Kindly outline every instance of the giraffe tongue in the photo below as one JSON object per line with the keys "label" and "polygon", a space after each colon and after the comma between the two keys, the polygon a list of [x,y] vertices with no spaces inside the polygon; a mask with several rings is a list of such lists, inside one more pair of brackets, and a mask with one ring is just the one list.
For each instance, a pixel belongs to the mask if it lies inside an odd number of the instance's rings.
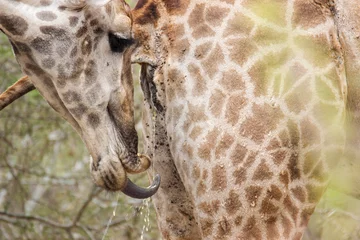
{"label": "giraffe tongue", "polygon": [[134,198],[142,199],[150,197],[156,193],[160,185],[160,179],[161,181],[160,175],[157,174],[154,179],[152,184],[147,188],[146,189],[144,188],[139,187],[136,185],[128,178],[124,188],[121,191],[128,196]]}

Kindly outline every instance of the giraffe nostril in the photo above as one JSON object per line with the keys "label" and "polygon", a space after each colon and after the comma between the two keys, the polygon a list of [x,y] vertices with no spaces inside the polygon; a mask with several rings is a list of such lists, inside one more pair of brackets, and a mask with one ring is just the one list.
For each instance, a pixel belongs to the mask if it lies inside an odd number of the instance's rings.
{"label": "giraffe nostril", "polygon": [[98,168],[102,159],[101,156],[99,156],[97,157],[96,168]]}

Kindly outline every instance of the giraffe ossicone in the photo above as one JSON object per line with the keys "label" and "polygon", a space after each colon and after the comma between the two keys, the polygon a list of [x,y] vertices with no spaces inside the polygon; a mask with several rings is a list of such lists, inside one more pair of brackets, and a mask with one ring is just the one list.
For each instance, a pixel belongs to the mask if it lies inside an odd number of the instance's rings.
{"label": "giraffe ossicone", "polygon": [[12,45],[16,58],[27,78],[23,78],[0,97],[2,108],[19,96],[31,90],[34,86],[54,109],[77,131],[86,145],[91,155],[90,171],[95,184],[111,191],[120,190],[131,197],[144,198],[152,196],[158,189],[161,177],[157,176],[149,188],[141,188],[132,183],[127,177],[127,173],[137,173],[145,171],[150,165],[150,159],[144,155],[137,156],[138,139],[135,127],[133,112],[133,90],[130,59],[130,52],[133,44],[132,33],[132,22],[130,9],[124,1],[112,0],[69,0],[51,1],[47,0],[21,1],[0,0],[0,28],[6,35]]}

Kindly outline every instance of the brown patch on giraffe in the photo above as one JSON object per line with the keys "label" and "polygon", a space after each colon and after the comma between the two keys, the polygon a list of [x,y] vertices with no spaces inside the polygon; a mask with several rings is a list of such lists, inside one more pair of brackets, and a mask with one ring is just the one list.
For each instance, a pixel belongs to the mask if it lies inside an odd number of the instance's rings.
{"label": "brown patch on giraffe", "polygon": [[290,173],[291,182],[297,179],[300,179],[301,175],[301,172],[299,166],[299,158],[297,154],[293,153],[292,153],[290,157],[289,162],[287,166]]}
{"label": "brown patch on giraffe", "polygon": [[208,177],[208,170],[206,169],[204,169],[202,175],[202,180],[206,181]]}
{"label": "brown patch on giraffe", "polygon": [[181,62],[182,61],[186,58],[185,57],[189,51],[190,47],[190,43],[189,43],[188,39],[179,39],[181,40],[176,40],[174,44],[172,45],[171,54],[174,58]]}
{"label": "brown patch on giraffe", "polygon": [[192,130],[189,136],[192,140],[196,141],[199,136],[202,132],[202,128],[198,126],[195,126]]}
{"label": "brown patch on giraffe", "polygon": [[267,180],[272,178],[273,176],[273,174],[267,164],[265,160],[262,160],[261,162],[256,169],[253,176],[252,180]]}
{"label": "brown patch on giraffe", "polygon": [[240,144],[237,144],[230,157],[231,160],[234,166],[237,166],[243,162],[245,158],[248,151],[247,148]]}
{"label": "brown patch on giraffe", "polygon": [[199,148],[198,149],[198,156],[204,160],[209,161],[210,161],[211,155],[211,153],[215,147],[216,141],[220,133],[218,129],[216,128],[215,128],[210,132],[209,132],[205,138],[205,142],[201,144]]}
{"label": "brown patch on giraffe", "polygon": [[268,215],[272,215],[277,213],[279,209],[280,208],[276,206],[271,202],[271,198],[267,196],[262,202],[261,204],[260,213]]}
{"label": "brown patch on giraffe", "polygon": [[279,232],[277,224],[276,226],[277,221],[277,217],[271,217],[265,220],[266,226],[266,232],[267,240],[276,240],[280,239],[280,236]]}
{"label": "brown patch on giraffe", "polygon": [[216,73],[218,72],[219,66],[220,65],[224,63],[224,55],[222,50],[220,46],[216,44],[215,48],[213,48],[210,54],[206,59],[202,61],[202,66],[204,70],[209,77],[212,78],[213,78]]}
{"label": "brown patch on giraffe", "polygon": [[245,195],[248,202],[251,207],[255,207],[257,203],[258,199],[260,196],[262,192],[262,187],[256,186],[250,186],[245,189]]}
{"label": "brown patch on giraffe", "polygon": [[203,212],[209,216],[213,216],[217,214],[217,213],[220,208],[220,201],[218,200],[213,200],[215,201],[207,202],[203,202],[199,204],[199,209]]}
{"label": "brown patch on giraffe", "polygon": [[288,171],[283,170],[280,174],[279,178],[280,182],[282,182],[285,186],[287,188],[289,184],[290,180],[290,177]]}
{"label": "brown patch on giraffe", "polygon": [[183,75],[179,70],[173,68],[169,70],[168,75],[168,81],[172,83],[171,88],[168,89],[169,93],[168,92],[167,96],[171,102],[174,98],[184,98],[186,94],[185,78]]}
{"label": "brown patch on giraffe", "polygon": [[288,131],[284,130],[282,131],[281,131],[279,135],[279,139],[281,140],[281,146],[283,147],[290,148],[292,147],[289,134],[288,135]]}
{"label": "brown patch on giraffe", "polygon": [[91,27],[95,27],[100,24],[99,23],[98,19],[94,19],[90,21],[90,25]]}
{"label": "brown patch on giraffe", "polygon": [[75,118],[80,119],[81,119],[84,114],[87,110],[88,108],[83,104],[79,104],[78,106],[74,108],[70,108],[69,110],[70,112]]}
{"label": "brown patch on giraffe", "polygon": [[202,236],[204,237],[207,237],[212,234],[214,222],[213,221],[211,218],[203,218],[199,221],[201,225]]}
{"label": "brown patch on giraffe", "polygon": [[300,28],[306,29],[318,26],[319,25],[326,22],[328,16],[319,5],[314,2],[316,1],[306,1],[296,0],[294,3],[294,12],[292,18],[292,23],[295,28],[297,27]]}
{"label": "brown patch on giraffe", "polygon": [[77,51],[78,53],[77,46],[76,46],[71,50],[70,55],[70,57],[73,58],[76,56],[77,56]]}
{"label": "brown patch on giraffe", "polygon": [[[198,105],[193,105],[192,103],[188,102],[187,104],[188,108],[187,117],[187,121],[191,122],[191,124],[199,122],[202,122],[207,120],[207,118],[205,114],[205,107],[202,105],[196,106]],[[217,130],[216,130],[217,132],[219,131]]]}
{"label": "brown patch on giraffe", "polygon": [[41,76],[41,75],[45,74],[44,70],[37,65],[29,63],[26,63],[25,66],[26,69],[31,72],[35,75],[37,76]]}
{"label": "brown patch on giraffe", "polygon": [[207,190],[207,186],[205,182],[202,180],[201,180],[197,187],[197,191],[196,193],[197,197],[199,197],[205,194]]}
{"label": "brown patch on giraffe", "polygon": [[281,146],[281,142],[278,140],[280,139],[274,138],[272,139],[271,140],[268,146],[267,145],[267,150],[276,150],[280,148]]}
{"label": "brown patch on giraffe", "polygon": [[226,157],[227,150],[230,148],[234,141],[234,138],[230,135],[226,133],[225,133],[220,140],[217,146],[216,147],[215,152],[215,156],[218,160],[219,159],[222,157]]}
{"label": "brown patch on giraffe", "polygon": [[267,189],[267,198],[272,199],[274,199],[278,201],[281,199],[282,195],[282,191],[275,185],[271,185],[270,188]]}
{"label": "brown patch on giraffe", "polygon": [[137,24],[143,25],[148,24],[154,24],[156,25],[159,18],[160,18],[160,14],[158,9],[157,8],[157,4],[153,2],[149,3],[151,4],[148,4],[144,7],[139,12],[138,16],[136,17],[134,22]]}
{"label": "brown patch on giraffe", "polygon": [[54,67],[56,63],[54,59],[50,57],[48,58],[46,58],[41,61],[42,68],[43,66],[46,69],[50,69]]}
{"label": "brown patch on giraffe", "polygon": [[213,116],[218,117],[221,115],[223,108],[225,100],[226,95],[220,90],[219,89],[215,89],[212,94],[209,101],[209,107],[211,112]]}
{"label": "brown patch on giraffe", "polygon": [[241,216],[237,216],[234,221],[235,226],[239,227],[242,223],[243,217]]}
{"label": "brown patch on giraffe", "polygon": [[243,166],[249,168],[247,167],[251,167],[255,161],[258,154],[255,152],[250,151]]}
{"label": "brown patch on giraffe", "polygon": [[216,237],[218,239],[223,239],[231,234],[231,226],[229,222],[228,221],[224,215],[220,221],[219,221],[217,234]]}
{"label": "brown patch on giraffe", "polygon": [[188,66],[188,70],[190,74],[191,79],[194,81],[194,85],[192,91],[192,96],[203,96],[204,93],[207,89],[206,81],[205,80],[201,73],[200,68],[197,66],[191,64]]}
{"label": "brown patch on giraffe", "polygon": [[259,105],[254,103],[252,110],[252,116],[246,119],[242,125],[240,131],[244,136],[249,138],[258,143],[262,142],[265,136],[267,136],[270,132],[276,128],[280,121],[284,116],[280,108],[278,107],[274,107],[268,104]]}
{"label": "brown patch on giraffe", "polygon": [[312,123],[309,119],[305,119],[300,122],[301,135],[302,139],[303,147],[306,147],[320,143],[321,140],[320,135],[320,131],[317,127],[317,126]]}
{"label": "brown patch on giraffe", "polygon": [[102,92],[102,88],[100,84],[95,84],[93,87],[86,91],[86,99],[87,103],[91,106],[97,103],[98,101],[100,96],[98,94]]}
{"label": "brown patch on giraffe", "polygon": [[247,39],[230,39],[225,42],[225,43],[231,51],[230,56],[231,60],[241,66],[242,65],[247,61],[250,56],[254,54],[257,50],[257,48],[254,42],[250,41]]}
{"label": "brown patch on giraffe", "polygon": [[300,201],[300,202],[304,203],[306,199],[306,193],[303,189],[303,188],[298,186],[296,187],[291,189],[291,191],[294,197]]}
{"label": "brown patch on giraffe", "polygon": [[234,17],[230,20],[229,21],[224,32],[223,37],[225,38],[229,36],[236,36],[234,35],[241,36],[249,36],[252,29],[253,29],[254,25],[253,21],[249,18],[242,14],[237,12]]}
{"label": "brown patch on giraffe", "polygon": [[40,31],[44,34],[49,35],[53,38],[60,41],[67,41],[69,40],[69,36],[68,36],[66,31],[63,29],[57,27],[51,26],[40,26]]}
{"label": "brown patch on giraffe", "polygon": [[1,15],[0,18],[0,24],[4,30],[10,33],[10,35],[18,36],[22,36],[27,31],[28,27],[28,23],[22,18],[18,16],[12,15]]}
{"label": "brown patch on giraffe", "polygon": [[183,149],[184,153],[188,156],[189,159],[193,159],[193,151],[194,151],[192,146],[188,145],[190,144],[185,144],[182,149]]}
{"label": "brown patch on giraffe", "polygon": [[285,207],[290,214],[294,220],[298,218],[297,217],[299,213],[299,209],[295,206],[290,197],[291,196],[286,196],[284,199],[283,203]]}
{"label": "brown patch on giraffe", "polygon": [[194,29],[193,33],[192,31],[192,35],[195,39],[199,39],[201,38],[214,36],[216,34],[208,25],[204,24],[201,25]]}
{"label": "brown patch on giraffe", "polygon": [[70,78],[78,79],[80,75],[84,70],[84,67],[85,63],[83,59],[82,58],[78,58],[73,65],[73,68],[71,73]]}
{"label": "brown patch on giraffe", "polygon": [[276,151],[271,153],[272,158],[274,163],[279,166],[280,164],[284,162],[284,161],[287,157],[288,155],[288,151],[284,150],[278,150]]}
{"label": "brown patch on giraffe", "polygon": [[244,236],[240,236],[236,239],[262,239],[262,235],[260,230],[256,225],[256,220],[254,216],[253,216],[249,218],[243,228],[243,230]]}
{"label": "brown patch on giraffe", "polygon": [[[278,44],[286,43],[286,42],[288,38],[288,34],[280,31],[276,31],[276,30],[267,26],[259,26],[256,30],[256,31],[253,37],[253,41],[255,41],[258,46],[261,46],[266,47],[271,45]],[[276,54],[270,54],[274,56],[270,57],[270,58],[274,57],[275,63],[270,61],[268,61],[269,57],[264,57],[266,58],[265,62],[269,63],[272,67],[279,66],[276,62],[276,58],[277,54],[280,54],[284,54],[283,50],[281,53],[277,52],[278,53]]]}
{"label": "brown patch on giraffe", "polygon": [[57,15],[54,13],[50,11],[41,11],[37,13],[36,12],[36,17],[41,20],[45,21],[49,21],[49,22],[54,20],[57,19]]}
{"label": "brown patch on giraffe", "polygon": [[229,196],[225,201],[225,207],[226,211],[229,215],[233,215],[238,212],[239,208],[243,207],[242,206],[242,202],[241,204],[239,193],[238,195],[234,190],[231,190],[229,194]]}
{"label": "brown patch on giraffe", "polygon": [[80,102],[81,100],[81,95],[74,91],[70,90],[65,93],[61,95],[63,96],[63,101],[68,104],[75,102]]}
{"label": "brown patch on giraffe", "polygon": [[183,24],[172,24],[166,29],[167,33],[168,36],[171,42],[170,43],[170,44],[180,36],[185,36],[185,28]]}
{"label": "brown patch on giraffe", "polygon": [[80,38],[85,35],[86,32],[87,34],[88,29],[86,25],[85,25],[81,27],[77,30],[77,31],[75,35],[77,37],[75,38]]}
{"label": "brown patch on giraffe", "polygon": [[201,174],[200,169],[198,165],[195,165],[193,168],[192,177],[196,180],[198,180],[200,178]]}
{"label": "brown patch on giraffe", "polygon": [[289,239],[290,235],[290,232],[291,234],[293,228],[292,223],[292,221],[285,216],[281,215],[282,217],[282,221],[281,221],[283,229],[283,235],[285,239]]}
{"label": "brown patch on giraffe", "polygon": [[22,53],[23,53],[27,54],[29,59],[32,59],[31,54],[32,51],[30,47],[26,44],[19,42],[14,41],[14,42],[10,40],[10,42],[14,51],[15,54],[18,55]]}
{"label": "brown patch on giraffe", "polygon": [[85,82],[87,85],[91,85],[95,83],[98,76],[97,67],[95,61],[91,60],[87,63],[84,73],[85,73]]}
{"label": "brown patch on giraffe", "polygon": [[235,126],[238,122],[241,111],[246,105],[248,101],[243,95],[244,94],[233,94],[235,95],[231,95],[226,104],[225,116],[228,123],[232,125],[233,126]]}
{"label": "brown patch on giraffe", "polygon": [[187,0],[162,0],[164,3],[165,7],[169,14],[174,15],[181,15],[185,14],[186,10],[188,9],[189,3],[191,1]]}
{"label": "brown patch on giraffe", "polygon": [[306,186],[308,199],[306,200],[310,203],[318,203],[324,191],[325,187],[321,186],[314,186],[309,184],[307,185]]}
{"label": "brown patch on giraffe", "polygon": [[242,78],[242,76],[233,69],[234,70],[231,70],[224,72],[222,78],[219,83],[224,89],[230,92],[240,90],[245,90],[245,84]]}
{"label": "brown patch on giraffe", "polygon": [[247,180],[247,177],[246,168],[241,167],[237,169],[233,172],[233,176],[235,179],[235,184],[242,186],[240,185]]}
{"label": "brown patch on giraffe", "polygon": [[74,16],[70,16],[69,19],[69,23],[70,27],[74,27],[78,24],[79,18]]}
{"label": "brown patch on giraffe", "polygon": [[224,190],[227,186],[227,182],[226,171],[225,167],[222,165],[217,165],[213,168],[212,169],[212,185],[211,190],[216,191],[220,191]]}
{"label": "brown patch on giraffe", "polygon": [[213,43],[209,42],[207,42],[197,46],[195,50],[195,58],[199,60],[200,60],[206,57],[210,51]]}
{"label": "brown patch on giraffe", "polygon": [[196,4],[195,8],[193,10],[190,14],[188,19],[188,23],[191,29],[195,29],[200,25],[205,23],[204,13],[205,11],[205,4],[203,3],[201,4]]}
{"label": "brown patch on giraffe", "polygon": [[99,114],[92,113],[91,112],[88,116],[87,120],[90,125],[92,128],[96,128],[100,125],[100,121],[101,121],[99,116],[97,115]]}
{"label": "brown patch on giraffe", "polygon": [[207,8],[205,12],[205,21],[210,25],[213,27],[216,27],[222,24],[223,19],[226,17],[229,12],[229,9],[226,8],[216,7],[211,6]]}

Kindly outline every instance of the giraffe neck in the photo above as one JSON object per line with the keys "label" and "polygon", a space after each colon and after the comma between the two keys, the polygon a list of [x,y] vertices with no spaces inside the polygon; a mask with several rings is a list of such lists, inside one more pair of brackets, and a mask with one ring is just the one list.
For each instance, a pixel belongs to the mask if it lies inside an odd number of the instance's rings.
{"label": "giraffe neck", "polygon": [[[155,143],[164,142],[161,146],[149,147],[149,152],[155,155],[167,151],[172,153],[167,159],[170,164],[174,164],[186,193],[176,192],[180,199],[188,198],[190,204],[185,215],[195,219],[196,224],[185,220],[175,212],[184,210],[179,202],[173,211],[161,200],[167,193],[155,200],[158,210],[160,225],[164,235],[172,233],[175,240],[178,233],[162,225],[160,221],[183,222],[175,227],[184,230],[184,235],[196,233],[194,239],[300,239],[310,217],[328,182],[329,170],[333,169],[341,155],[345,135],[335,129],[343,125],[345,92],[344,74],[333,56],[341,57],[336,46],[339,40],[328,41],[336,32],[333,16],[328,5],[315,5],[306,1],[282,1],[265,3],[261,1],[223,1],[182,0],[176,1],[142,1],[135,13],[135,29],[140,29],[138,35],[144,45],[155,50],[147,55],[154,63],[160,63],[151,76],[143,73],[143,81],[155,86],[157,91],[150,91],[148,99],[158,111],[155,124],[163,126],[162,136],[155,135],[151,142]],[[141,48],[137,53],[139,62],[144,61],[143,53]],[[267,14],[261,9],[271,9]],[[331,86],[322,88],[325,82]],[[324,119],[325,114],[331,122]],[[328,103],[327,97],[333,101]],[[331,113],[327,109],[335,109]]]}

